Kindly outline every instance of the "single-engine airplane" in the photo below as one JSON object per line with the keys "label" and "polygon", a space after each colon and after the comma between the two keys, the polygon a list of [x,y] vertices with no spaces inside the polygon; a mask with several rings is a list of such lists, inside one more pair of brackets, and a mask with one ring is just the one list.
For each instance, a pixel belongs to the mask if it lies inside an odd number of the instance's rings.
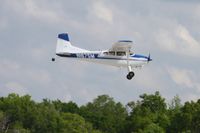
{"label": "single-engine airplane", "polygon": [[[112,66],[121,67],[127,67],[128,71],[127,78],[129,80],[131,80],[134,76],[135,75],[133,71],[134,68],[142,67],[143,65],[148,63],[148,62],[153,60],[150,58],[150,54],[147,56],[136,54],[134,54],[131,50],[131,49],[133,42],[129,40],[121,40],[113,44],[113,45],[110,49],[106,50],[98,51],[91,51],[79,48],[74,46],[70,43],[69,38],[67,33],[61,33],[63,34],[59,34],[57,40],[56,55],[62,57],[74,58],[90,62],[98,63]],[[55,61],[55,58],[52,58],[52,61]]]}

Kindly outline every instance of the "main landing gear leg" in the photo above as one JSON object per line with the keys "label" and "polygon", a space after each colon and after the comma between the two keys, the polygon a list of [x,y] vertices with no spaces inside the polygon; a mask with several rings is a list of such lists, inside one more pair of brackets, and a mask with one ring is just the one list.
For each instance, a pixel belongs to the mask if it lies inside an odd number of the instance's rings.
{"label": "main landing gear leg", "polygon": [[128,69],[129,73],[127,75],[127,79],[130,80],[134,77],[135,74],[132,70],[131,66],[128,66]]}

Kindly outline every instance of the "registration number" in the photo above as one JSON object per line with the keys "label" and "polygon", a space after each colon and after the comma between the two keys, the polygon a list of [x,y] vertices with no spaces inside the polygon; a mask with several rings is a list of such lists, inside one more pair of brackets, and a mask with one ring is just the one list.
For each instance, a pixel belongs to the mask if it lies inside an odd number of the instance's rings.
{"label": "registration number", "polygon": [[78,57],[76,58],[95,58],[95,55],[93,54],[87,54],[83,53],[85,54],[80,53],[75,55]]}

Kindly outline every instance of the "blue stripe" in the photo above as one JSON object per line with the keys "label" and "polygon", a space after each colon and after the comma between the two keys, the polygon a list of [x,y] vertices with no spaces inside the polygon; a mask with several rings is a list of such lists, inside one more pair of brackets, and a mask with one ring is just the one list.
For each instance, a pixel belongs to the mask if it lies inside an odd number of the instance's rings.
{"label": "blue stripe", "polygon": [[133,54],[135,55],[131,55],[131,57],[138,58],[143,58],[148,59],[148,57],[146,56],[141,55],[137,54]]}
{"label": "blue stripe", "polygon": [[[125,58],[119,58],[105,57],[98,57],[99,54],[94,54],[94,58],[80,58],[83,59],[106,59],[110,60],[108,59],[113,60],[128,60]],[[78,58],[76,54],[55,54],[62,57],[64,57],[77,58]],[[138,59],[129,58],[129,60],[140,61],[142,60],[138,60],[140,59],[138,57],[134,57],[134,58],[138,58]],[[132,56],[131,55],[131,57],[132,57]],[[141,57],[140,56],[140,58],[141,58]]]}

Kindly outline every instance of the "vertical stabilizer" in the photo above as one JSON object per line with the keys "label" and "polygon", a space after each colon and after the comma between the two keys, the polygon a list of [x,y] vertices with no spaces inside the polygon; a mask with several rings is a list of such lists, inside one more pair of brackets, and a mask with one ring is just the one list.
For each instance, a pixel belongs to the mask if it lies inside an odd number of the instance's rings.
{"label": "vertical stabilizer", "polygon": [[57,40],[56,54],[57,53],[63,53],[69,51],[67,50],[71,48],[69,47],[72,47],[71,43],[70,43],[68,34],[66,33],[61,33],[63,34],[59,34]]}
{"label": "vertical stabilizer", "polygon": [[88,52],[88,50],[86,50],[73,46],[72,45],[69,40],[69,37],[67,33],[62,33],[58,35],[57,41],[56,54],[60,54],[73,53]]}

